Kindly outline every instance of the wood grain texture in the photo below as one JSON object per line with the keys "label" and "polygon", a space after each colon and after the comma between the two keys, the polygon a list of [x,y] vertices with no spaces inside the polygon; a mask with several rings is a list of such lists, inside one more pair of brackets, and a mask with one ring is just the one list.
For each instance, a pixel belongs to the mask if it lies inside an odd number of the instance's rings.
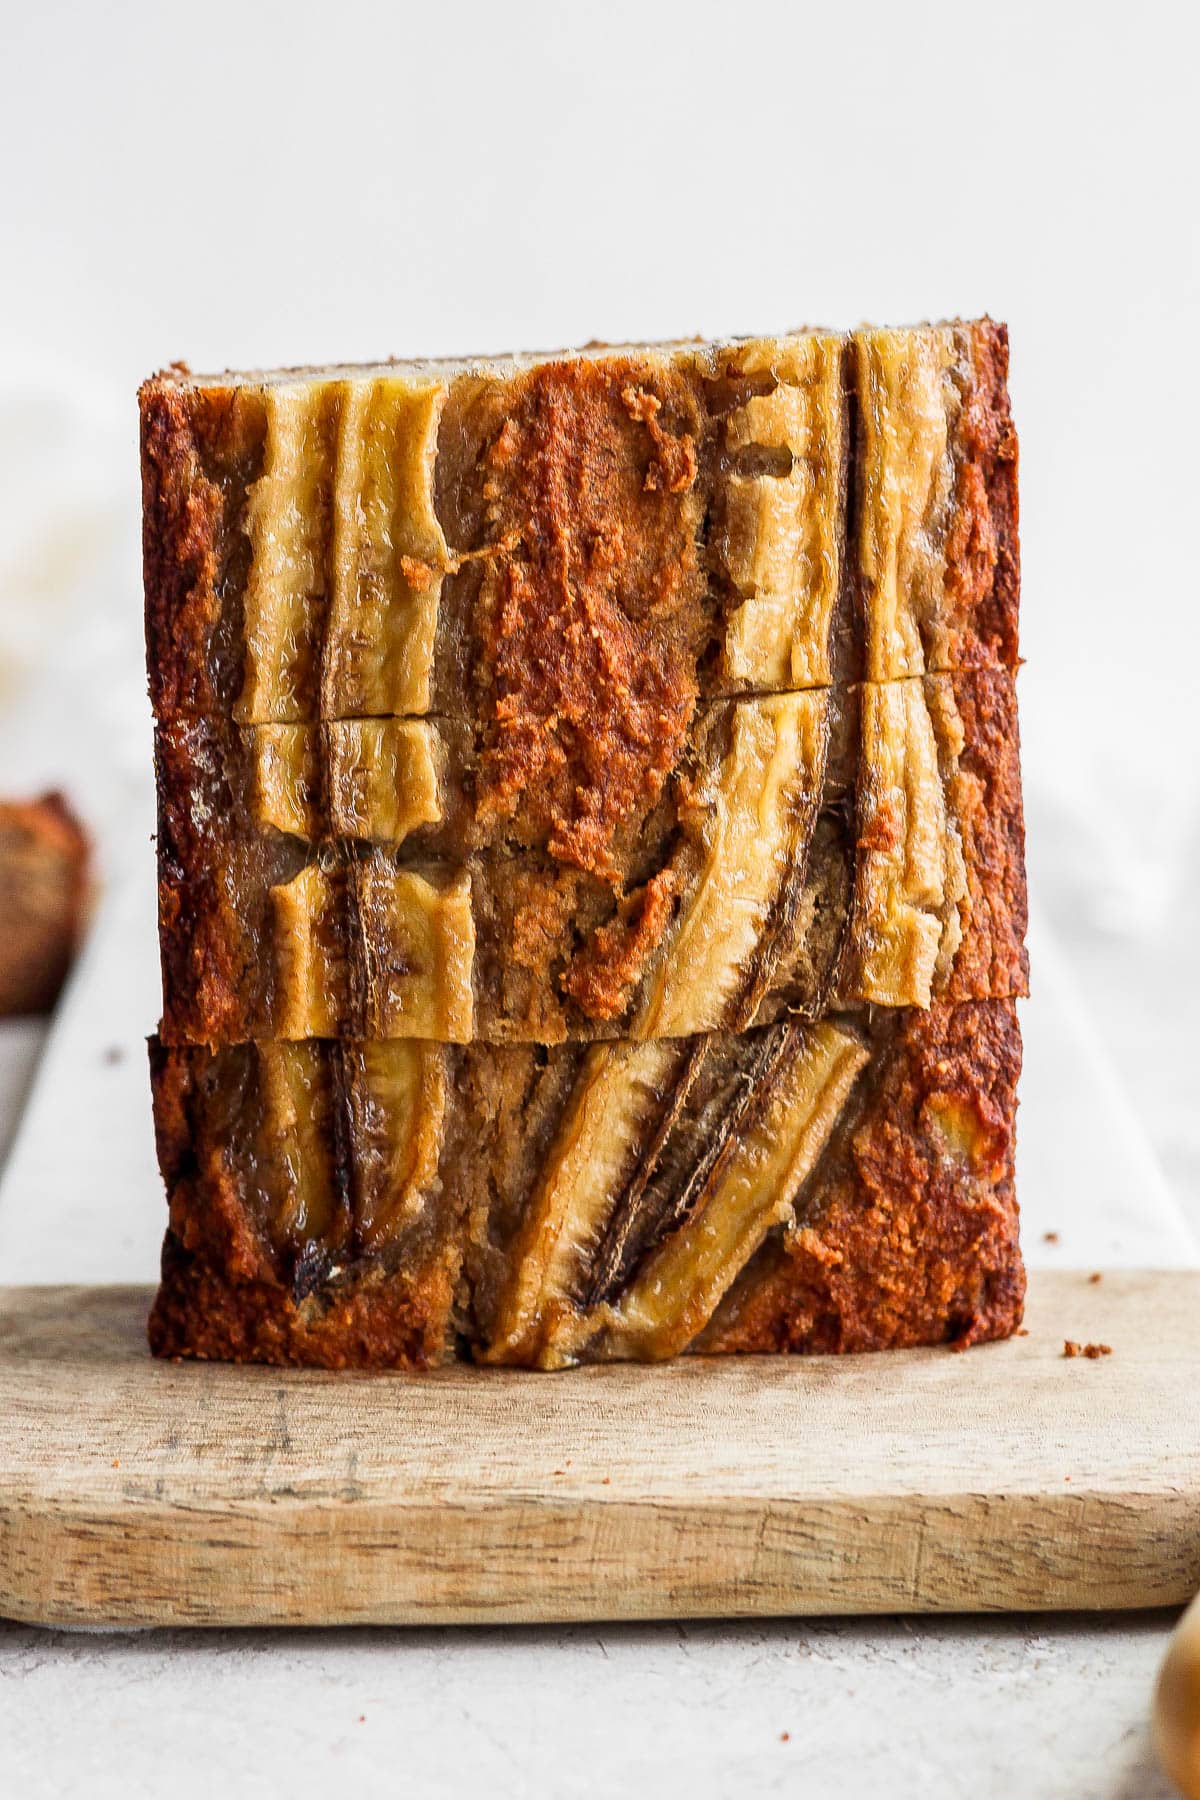
{"label": "wood grain texture", "polygon": [[[1041,1275],[1030,1282],[1027,1336],[962,1354],[933,1350],[839,1359],[688,1359],[657,1367],[593,1367],[558,1376],[453,1367],[421,1378],[152,1363],[144,1347],[148,1290],[129,1288],[0,1289],[0,1615],[47,1623],[192,1624],[446,1623],[865,1612],[1134,1607],[1179,1603],[1200,1585],[1200,1272]],[[1113,1346],[1103,1358],[1063,1357],[1064,1339]]]}

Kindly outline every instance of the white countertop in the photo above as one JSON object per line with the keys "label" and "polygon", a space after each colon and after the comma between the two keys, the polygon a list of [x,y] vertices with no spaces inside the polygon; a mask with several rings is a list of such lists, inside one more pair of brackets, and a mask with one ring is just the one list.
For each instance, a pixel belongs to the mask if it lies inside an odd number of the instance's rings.
{"label": "white countertop", "polygon": [[534,1796],[565,1800],[626,1792],[662,1800],[780,1795],[848,1796],[850,1800],[936,1800],[964,1794],[1002,1800],[1168,1800],[1171,1791],[1156,1772],[1147,1736],[1148,1701],[1171,1619],[1153,1613],[1124,1619],[885,1620],[549,1629],[98,1635],[47,1633],[11,1626],[0,1637],[0,1717],[5,1775],[19,1800],[86,1795],[89,1800],[126,1800],[129,1795],[230,1796]]}

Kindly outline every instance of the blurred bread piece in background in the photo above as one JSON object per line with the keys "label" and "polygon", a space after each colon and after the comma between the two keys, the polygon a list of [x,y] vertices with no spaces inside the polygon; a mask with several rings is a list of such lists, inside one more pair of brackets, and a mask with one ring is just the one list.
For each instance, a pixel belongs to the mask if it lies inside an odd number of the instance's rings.
{"label": "blurred bread piece in background", "polygon": [[34,801],[0,801],[0,919],[0,1016],[44,1013],[53,1007],[73,960],[85,918],[88,888],[89,840],[61,793],[51,792]]}

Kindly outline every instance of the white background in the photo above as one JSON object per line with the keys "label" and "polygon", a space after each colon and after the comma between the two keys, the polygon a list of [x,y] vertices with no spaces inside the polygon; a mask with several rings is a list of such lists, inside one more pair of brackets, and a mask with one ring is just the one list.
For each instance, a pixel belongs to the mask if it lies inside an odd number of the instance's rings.
{"label": "white background", "polygon": [[[1196,893],[1200,883],[1200,596],[1197,578],[1197,112],[1193,12],[1183,5],[857,4],[488,5],[51,3],[0,2],[0,788],[64,780],[98,832],[106,872],[152,830],[138,592],[135,385],[176,356],[202,367],[447,352],[982,313],[1010,321],[1014,405],[1023,445],[1023,721],[1033,896],[1183,1200],[1200,1220],[1200,1093],[1191,1023],[1200,999]],[[436,1639],[218,1640],[114,1646],[0,1631],[24,1794],[90,1793],[209,1792],[213,1758],[227,1792],[253,1792],[250,1745],[266,1743],[291,1792],[327,1792],[339,1766],[366,1793],[428,1792],[440,1757],[449,1794],[487,1769],[498,1792],[588,1792],[585,1767],[555,1782],[556,1710],[599,1769],[658,1693],[664,1732],[637,1735],[636,1766],[659,1794],[793,1790],[803,1768],[819,1792],[1154,1795],[1143,1720],[1162,1622],[1134,1628],[813,1627]]]}

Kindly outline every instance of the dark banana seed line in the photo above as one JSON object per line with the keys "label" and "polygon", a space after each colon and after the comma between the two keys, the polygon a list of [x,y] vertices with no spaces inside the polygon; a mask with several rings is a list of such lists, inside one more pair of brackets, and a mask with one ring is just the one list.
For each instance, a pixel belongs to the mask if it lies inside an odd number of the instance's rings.
{"label": "dark banana seed line", "polygon": [[686,1049],[684,1069],[661,1112],[660,1121],[640,1165],[614,1207],[610,1222],[596,1253],[590,1277],[583,1288],[582,1310],[616,1300],[635,1278],[644,1262],[671,1232],[684,1226],[700,1203],[706,1189],[739,1136],[764,1109],[769,1097],[772,1071],[784,1058],[799,1028],[792,1026],[768,1028],[758,1041],[749,1067],[740,1076],[729,1104],[677,1195],[667,1194],[657,1208],[642,1209],[641,1202],[658,1169],[670,1130],[679,1118],[701,1066],[710,1054],[711,1041],[703,1038]]}

